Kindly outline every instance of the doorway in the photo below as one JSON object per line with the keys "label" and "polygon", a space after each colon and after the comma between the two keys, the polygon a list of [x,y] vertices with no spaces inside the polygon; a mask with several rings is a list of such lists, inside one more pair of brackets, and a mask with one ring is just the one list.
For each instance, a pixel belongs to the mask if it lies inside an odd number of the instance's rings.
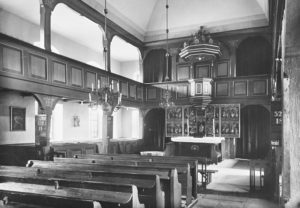
{"label": "doorway", "polygon": [[250,159],[262,159],[266,157],[270,149],[270,113],[267,109],[262,106],[256,105],[250,105],[242,108],[241,113],[241,138],[237,140],[237,157],[245,158]]}
{"label": "doorway", "polygon": [[144,142],[146,150],[164,150],[165,146],[165,110],[160,108],[158,109],[151,109],[146,115],[144,119]]}

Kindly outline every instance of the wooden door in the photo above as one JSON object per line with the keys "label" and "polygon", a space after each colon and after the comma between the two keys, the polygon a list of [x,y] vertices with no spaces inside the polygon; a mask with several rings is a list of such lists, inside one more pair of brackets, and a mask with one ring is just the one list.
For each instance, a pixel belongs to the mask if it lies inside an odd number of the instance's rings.
{"label": "wooden door", "polygon": [[237,157],[248,158],[264,158],[267,154],[271,147],[270,142],[270,113],[265,107],[254,105],[244,107],[241,111],[241,138],[237,140]]}
{"label": "wooden door", "polygon": [[165,110],[163,109],[151,109],[146,115],[144,121],[144,144],[145,150],[163,150],[165,145]]}

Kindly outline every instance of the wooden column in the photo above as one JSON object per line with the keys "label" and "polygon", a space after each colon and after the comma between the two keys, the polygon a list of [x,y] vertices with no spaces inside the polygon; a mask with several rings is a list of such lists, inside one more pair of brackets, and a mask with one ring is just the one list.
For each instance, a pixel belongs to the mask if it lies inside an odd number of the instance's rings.
{"label": "wooden column", "polygon": [[46,50],[51,51],[51,15],[54,8],[57,3],[57,1],[55,0],[40,0],[40,42],[44,48]]}
{"label": "wooden column", "polygon": [[239,41],[237,40],[230,40],[232,41],[228,41],[230,49],[230,67],[229,76],[232,77],[236,77],[236,50],[238,46]]}
{"label": "wooden column", "polygon": [[283,42],[282,52],[283,62],[283,168],[282,166],[283,197],[286,202],[285,207],[291,208],[300,206],[300,134],[300,130],[299,126],[300,122],[300,95],[299,91],[300,81],[300,43],[299,39],[300,35],[300,12],[299,14],[300,6],[300,1],[286,0],[285,13],[282,32]]}
{"label": "wooden column", "polygon": [[102,150],[101,154],[107,154],[110,152],[108,151],[109,147],[110,139],[112,138],[113,130],[113,121],[112,112],[110,111],[105,111],[103,112],[102,123]]}
{"label": "wooden column", "polygon": [[171,81],[176,81],[177,75],[176,77],[177,71],[177,64],[176,60],[178,53],[178,52],[177,48],[172,48],[168,51],[170,51],[171,59],[171,78],[170,76]]}
{"label": "wooden column", "polygon": [[100,153],[103,154],[107,154],[108,152],[109,139],[107,135],[107,117],[108,117],[107,113],[104,112],[103,114],[102,121],[102,149]]}
{"label": "wooden column", "polygon": [[50,152],[50,136],[51,124],[51,120],[52,112],[56,104],[59,100],[60,98],[52,96],[43,95],[39,94],[34,94],[35,97],[38,101],[39,102],[42,113],[46,115],[46,137],[45,141],[41,142],[39,147],[41,148],[41,158],[44,158],[42,159],[47,160]]}

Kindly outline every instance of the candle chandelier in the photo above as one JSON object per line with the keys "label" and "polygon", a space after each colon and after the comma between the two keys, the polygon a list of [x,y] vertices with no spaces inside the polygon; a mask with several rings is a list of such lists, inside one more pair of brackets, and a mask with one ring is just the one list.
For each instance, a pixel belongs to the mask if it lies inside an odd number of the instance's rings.
{"label": "candle chandelier", "polygon": [[[176,103],[172,102],[172,94],[170,90],[169,92],[169,87],[168,84],[165,91],[163,88],[162,93],[161,100],[159,104],[160,107],[165,108],[172,107],[176,105],[174,104]],[[169,34],[168,23],[168,8],[169,10],[168,0],[166,0],[166,56],[166,72],[165,81],[169,81],[168,71],[169,69],[169,57],[170,57],[168,41]]]}
{"label": "candle chandelier", "polygon": [[[94,88],[94,84],[92,82],[92,86],[91,91],[89,94],[89,106],[93,109],[98,108],[98,106],[102,106],[102,110],[106,112],[115,112],[120,109],[122,100],[122,93],[120,93],[119,81],[118,83],[117,81],[117,88],[116,90],[112,82],[108,76],[108,78],[109,84],[104,84],[104,86],[100,88],[100,80],[97,80],[97,87]],[[104,41],[104,46],[103,51],[104,55],[105,71],[109,71],[107,69],[107,38],[107,16],[108,12],[106,4],[106,0],[105,1],[105,5],[104,12],[105,16],[104,29],[105,36]]]}
{"label": "candle chandelier", "polygon": [[117,83],[117,89],[118,90],[114,91],[112,83],[111,85],[100,88],[100,82],[98,79],[98,83],[97,88],[94,89],[93,85],[92,84],[92,89],[90,93],[89,94],[89,106],[93,109],[98,108],[98,106],[102,106],[102,110],[106,112],[110,112],[113,111],[115,112],[120,109],[122,100],[122,93],[119,92],[119,83]]}
{"label": "candle chandelier", "polygon": [[162,91],[164,92],[163,93],[161,97],[161,101],[160,101],[159,105],[161,108],[165,108],[174,107],[175,105],[175,104],[172,100],[172,96],[171,92],[168,88],[168,84],[167,87],[167,89]]}

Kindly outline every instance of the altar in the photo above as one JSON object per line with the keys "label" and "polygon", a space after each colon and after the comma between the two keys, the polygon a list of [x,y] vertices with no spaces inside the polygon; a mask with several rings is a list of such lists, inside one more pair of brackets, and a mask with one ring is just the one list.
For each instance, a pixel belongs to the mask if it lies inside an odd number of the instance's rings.
{"label": "altar", "polygon": [[212,163],[217,163],[219,159],[223,158],[222,157],[221,151],[222,145],[222,140],[226,141],[224,137],[204,137],[200,138],[194,137],[173,137],[172,136],[171,141],[175,143],[175,155],[180,156],[187,156],[202,157],[206,157],[212,160],[214,162]]}

